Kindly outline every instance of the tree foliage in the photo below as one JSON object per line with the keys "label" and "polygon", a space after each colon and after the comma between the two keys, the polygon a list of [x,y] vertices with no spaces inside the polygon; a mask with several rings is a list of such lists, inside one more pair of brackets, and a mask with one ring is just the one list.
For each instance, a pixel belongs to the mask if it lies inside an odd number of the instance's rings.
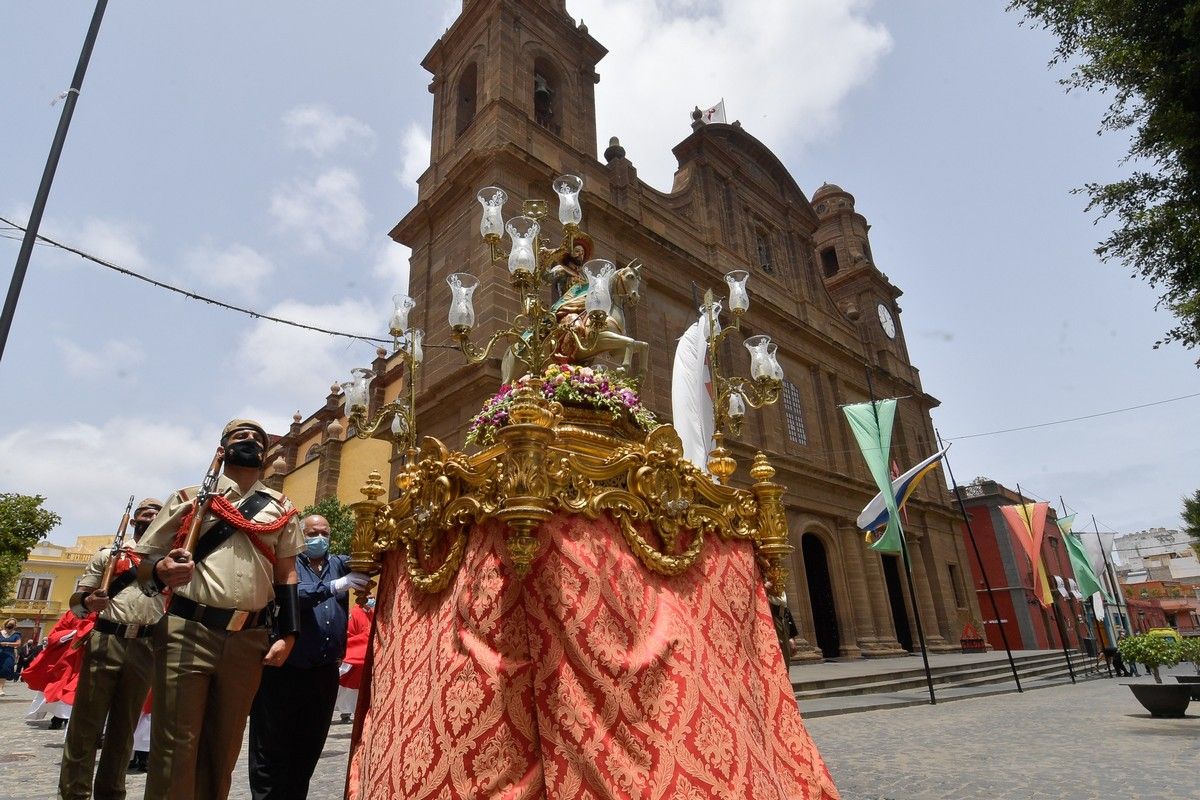
{"label": "tree foliage", "polygon": [[1109,184],[1089,183],[1083,189],[1090,197],[1089,210],[1116,219],[1117,227],[1095,250],[1102,261],[1120,260],[1159,292],[1159,304],[1173,311],[1177,322],[1154,346],[1175,342],[1190,348],[1200,347],[1200,0],[1011,0],[1009,8],[1023,12],[1028,21],[1053,33],[1060,39],[1051,64],[1069,64],[1073,70],[1062,82],[1070,88],[1094,89],[1111,94],[1112,101],[1101,123],[1101,131],[1128,131],[1132,137],[1127,160],[1135,169],[1128,178]]}
{"label": "tree foliage", "polygon": [[7,600],[30,550],[62,521],[59,515],[41,506],[45,498],[39,495],[30,496],[12,493],[0,493],[0,599]]}
{"label": "tree foliage", "polygon": [[1118,642],[1118,649],[1124,661],[1145,665],[1158,683],[1162,682],[1159,668],[1165,666],[1169,667],[1178,664],[1183,654],[1178,643],[1171,638],[1146,634],[1138,634],[1126,637]]}
{"label": "tree foliage", "polygon": [[347,505],[343,504],[335,497],[327,497],[303,509],[300,513],[301,520],[310,515],[320,515],[326,519],[330,527],[330,553],[349,555],[351,539],[355,526],[354,514]]}
{"label": "tree foliage", "polygon": [[1190,497],[1184,497],[1182,517],[1185,531],[1193,539],[1192,547],[1200,557],[1200,488]]}

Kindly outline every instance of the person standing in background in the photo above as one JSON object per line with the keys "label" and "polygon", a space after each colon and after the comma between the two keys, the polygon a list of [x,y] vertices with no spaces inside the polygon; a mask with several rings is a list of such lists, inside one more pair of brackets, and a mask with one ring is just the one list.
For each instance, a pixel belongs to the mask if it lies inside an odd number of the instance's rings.
{"label": "person standing in background", "polygon": [[16,681],[18,677],[17,665],[18,657],[18,650],[21,645],[21,636],[16,630],[16,620],[10,618],[5,623],[3,631],[0,635],[0,697],[5,695],[4,688],[6,681]]}
{"label": "person standing in background", "polygon": [[339,664],[346,650],[349,590],[366,588],[369,578],[350,569],[346,555],[329,555],[330,529],[326,518],[313,514],[302,521],[305,550],[297,559],[300,632],[295,648],[283,666],[265,669],[250,715],[249,759],[248,772],[253,800],[289,800],[307,797],[310,782],[328,734],[338,690]]}

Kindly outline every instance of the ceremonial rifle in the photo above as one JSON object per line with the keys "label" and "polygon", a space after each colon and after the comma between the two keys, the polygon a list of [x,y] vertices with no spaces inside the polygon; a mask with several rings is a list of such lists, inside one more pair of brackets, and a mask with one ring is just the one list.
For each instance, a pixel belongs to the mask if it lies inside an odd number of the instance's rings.
{"label": "ceremonial rifle", "polygon": [[110,549],[110,553],[97,591],[106,594],[113,576],[116,561],[122,549],[135,498],[131,495]]}
{"label": "ceremonial rifle", "polygon": [[[196,497],[193,502],[193,511],[189,527],[181,547],[188,552],[189,559],[194,551],[199,534],[213,496],[217,493],[217,485],[223,461],[223,449],[218,449],[209,467]],[[179,562],[187,559],[179,558]]]}

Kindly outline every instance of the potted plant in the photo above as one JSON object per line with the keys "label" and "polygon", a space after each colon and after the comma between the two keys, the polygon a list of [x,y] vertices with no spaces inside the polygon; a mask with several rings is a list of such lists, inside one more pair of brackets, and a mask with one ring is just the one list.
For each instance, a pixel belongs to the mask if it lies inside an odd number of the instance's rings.
{"label": "potted plant", "polygon": [[1127,684],[1136,698],[1154,717],[1182,717],[1191,699],[1191,688],[1184,684],[1163,684],[1159,670],[1162,666],[1175,666],[1181,659],[1180,644],[1170,638],[1140,634],[1127,637],[1118,642],[1118,649],[1124,662],[1144,664],[1155,680],[1155,684],[1137,683]]}
{"label": "potted plant", "polygon": [[1179,645],[1180,657],[1180,662],[1191,662],[1195,668],[1197,675],[1175,675],[1177,682],[1191,686],[1191,695],[1193,700],[1200,699],[1200,637],[1189,637],[1183,639]]}

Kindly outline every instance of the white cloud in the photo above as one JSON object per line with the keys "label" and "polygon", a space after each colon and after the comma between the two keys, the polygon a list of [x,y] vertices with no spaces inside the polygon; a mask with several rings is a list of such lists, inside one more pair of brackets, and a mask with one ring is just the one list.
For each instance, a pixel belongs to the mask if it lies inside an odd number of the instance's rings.
{"label": "white cloud", "polygon": [[730,123],[739,118],[747,131],[771,147],[803,145],[836,129],[838,108],[850,91],[867,80],[892,44],[886,29],[865,18],[866,0],[670,0],[571,0],[570,9],[611,52],[597,67],[602,79],[596,89],[599,140],[601,152],[611,135],[618,135],[643,179],[666,190],[677,165],[669,149],[691,133],[689,114],[694,106],[707,107],[724,97]]}
{"label": "white cloud", "polygon": [[372,275],[381,279],[385,291],[390,290],[392,294],[401,293],[408,293],[409,284],[411,249],[395,242],[388,240],[378,251],[372,267]]}
{"label": "white cloud", "polygon": [[[290,413],[298,408],[306,414],[325,397],[332,382],[348,380],[350,368],[365,365],[375,358],[370,345],[357,341],[259,320],[239,342],[234,360],[238,363],[254,363],[260,366],[248,379],[254,394],[249,402],[256,407],[276,409],[270,417],[290,418]],[[353,299],[320,306],[289,299],[266,310],[268,314],[328,329],[377,336],[379,331],[385,330],[391,301],[384,297],[379,305]]]}
{"label": "white cloud", "polygon": [[[45,236],[120,266],[143,272],[149,271],[150,265],[142,250],[141,240],[145,233],[137,227],[126,222],[89,216],[81,221],[74,219],[63,219],[49,216],[44,218],[39,229],[39,235]],[[78,256],[42,243],[35,250],[39,258],[52,263],[80,263]],[[23,226],[27,225],[30,209],[27,205],[10,206],[3,216]],[[19,236],[22,232],[16,231],[14,235]]]}
{"label": "white cloud", "polygon": [[144,272],[150,264],[142,253],[138,234],[132,226],[115,221],[96,218],[86,218],[82,224],[74,228],[68,227],[65,244],[71,244],[93,255],[121,266]]}
{"label": "white cloud", "polygon": [[275,267],[271,261],[250,247],[237,243],[222,249],[207,245],[194,248],[184,255],[184,268],[200,277],[208,284],[218,288],[239,291],[251,296],[256,295],[262,283],[274,273]]}
{"label": "white cloud", "polygon": [[29,425],[0,436],[0,483],[9,491],[46,496],[45,506],[63,516],[63,525],[51,534],[52,540],[69,543],[77,536],[114,532],[128,495],[165,497],[168,492],[183,485],[196,483],[211,457],[223,420],[198,430],[176,423],[149,419],[117,417],[98,425],[77,421],[59,425]]}
{"label": "white cloud", "polygon": [[331,246],[353,248],[362,244],[366,235],[369,214],[360,196],[360,183],[356,175],[347,169],[335,168],[324,172],[311,181],[295,181],[291,185],[276,189],[271,198],[270,211],[282,231],[293,235],[302,248],[309,251],[322,251]]}
{"label": "white cloud", "polygon": [[62,353],[66,372],[70,377],[78,379],[95,379],[104,376],[111,376],[121,379],[134,372],[136,368],[145,361],[145,352],[139,343],[129,340],[109,339],[90,351],[70,339],[58,338],[55,342]]}
{"label": "white cloud", "polygon": [[341,115],[322,105],[306,104],[290,109],[283,117],[286,146],[292,149],[306,150],[316,156],[325,156],[343,148],[369,152],[375,147],[376,134],[369,125],[351,116]]}
{"label": "white cloud", "polygon": [[415,123],[410,123],[402,138],[401,145],[401,167],[397,174],[397,178],[405,188],[415,194],[417,190],[417,180],[430,165],[431,147],[431,142],[429,134],[426,128]]}

